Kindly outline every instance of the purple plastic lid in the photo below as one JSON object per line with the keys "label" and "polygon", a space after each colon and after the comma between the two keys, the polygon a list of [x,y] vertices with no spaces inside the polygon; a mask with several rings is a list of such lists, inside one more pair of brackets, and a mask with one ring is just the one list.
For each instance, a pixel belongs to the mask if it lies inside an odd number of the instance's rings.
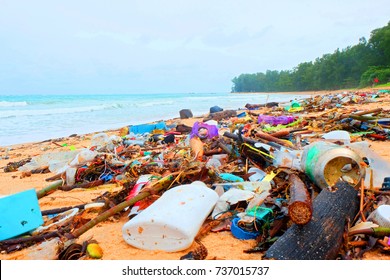
{"label": "purple plastic lid", "polygon": [[194,138],[192,137],[197,136],[201,139],[205,139],[206,138],[211,139],[219,135],[217,126],[204,123],[200,122],[196,121],[198,122],[195,122],[192,128],[191,135],[190,133],[190,138]]}

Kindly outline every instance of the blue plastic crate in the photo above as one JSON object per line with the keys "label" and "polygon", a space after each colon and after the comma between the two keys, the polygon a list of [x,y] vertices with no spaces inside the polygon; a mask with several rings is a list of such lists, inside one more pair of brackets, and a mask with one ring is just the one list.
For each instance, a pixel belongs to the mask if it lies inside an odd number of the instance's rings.
{"label": "blue plastic crate", "polygon": [[33,230],[44,223],[38,201],[35,189],[31,189],[29,190],[6,196],[0,198],[0,241],[15,237]]}

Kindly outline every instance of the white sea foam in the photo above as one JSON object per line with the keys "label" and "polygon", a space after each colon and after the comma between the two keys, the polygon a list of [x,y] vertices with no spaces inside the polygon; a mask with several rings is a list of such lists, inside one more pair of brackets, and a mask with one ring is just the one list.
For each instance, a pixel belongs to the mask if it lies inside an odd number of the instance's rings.
{"label": "white sea foam", "polygon": [[0,107],[15,107],[26,106],[29,104],[25,101],[17,102],[1,101],[0,102]]}
{"label": "white sea foam", "polygon": [[133,106],[138,107],[153,107],[167,105],[171,105],[175,103],[173,100],[169,101],[159,100],[161,101],[157,101],[141,102],[135,102],[133,105]]}
{"label": "white sea foam", "polygon": [[15,117],[32,116],[56,115],[57,116],[61,114],[71,114],[87,112],[102,111],[102,110],[122,108],[124,106],[120,104],[113,104],[109,105],[103,105],[89,106],[75,107],[55,108],[47,109],[25,110],[7,110],[1,111],[0,115],[0,119],[5,118]]}

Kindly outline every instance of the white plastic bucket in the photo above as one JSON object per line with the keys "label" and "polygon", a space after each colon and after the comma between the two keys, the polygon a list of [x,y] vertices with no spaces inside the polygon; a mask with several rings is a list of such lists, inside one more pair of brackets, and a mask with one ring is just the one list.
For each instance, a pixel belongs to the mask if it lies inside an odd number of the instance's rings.
{"label": "white plastic bucket", "polygon": [[125,224],[122,229],[123,237],[127,243],[137,248],[147,250],[162,250],[168,252],[172,252],[184,250],[190,247],[201,226],[212,210],[218,199],[217,193],[209,188],[202,181],[196,181],[190,184],[178,186],[167,191],[156,201],[151,205]]}

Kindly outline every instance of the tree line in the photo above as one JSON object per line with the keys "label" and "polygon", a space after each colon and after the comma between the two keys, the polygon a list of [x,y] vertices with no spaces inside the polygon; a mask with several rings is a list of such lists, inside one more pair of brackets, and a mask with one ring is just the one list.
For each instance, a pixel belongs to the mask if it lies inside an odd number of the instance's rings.
{"label": "tree line", "polygon": [[337,48],[332,54],[326,54],[314,61],[301,63],[291,70],[274,71],[268,70],[264,73],[242,74],[232,79],[233,84],[232,88],[232,92],[272,92],[295,91],[322,90],[333,90],[343,88],[353,88],[370,86],[376,83],[381,84],[390,82],[390,21],[386,26],[371,31],[369,40],[368,41],[363,37],[359,39],[359,43],[341,50]]}

